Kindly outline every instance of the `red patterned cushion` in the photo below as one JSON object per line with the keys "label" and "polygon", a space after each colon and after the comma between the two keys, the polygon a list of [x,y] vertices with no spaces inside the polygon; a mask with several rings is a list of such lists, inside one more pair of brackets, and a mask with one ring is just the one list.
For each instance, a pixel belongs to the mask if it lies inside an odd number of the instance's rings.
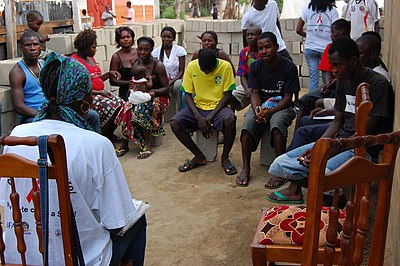
{"label": "red patterned cushion", "polygon": [[[304,240],[306,212],[306,206],[277,206],[267,210],[262,220],[261,230],[258,232],[259,236],[259,244],[302,245]],[[329,217],[329,207],[322,207],[321,213],[319,245],[322,246],[326,243],[326,232],[328,227]],[[340,210],[339,215],[339,230],[338,237],[339,237],[346,215],[345,211]],[[340,239],[337,237],[337,245],[340,246]]]}

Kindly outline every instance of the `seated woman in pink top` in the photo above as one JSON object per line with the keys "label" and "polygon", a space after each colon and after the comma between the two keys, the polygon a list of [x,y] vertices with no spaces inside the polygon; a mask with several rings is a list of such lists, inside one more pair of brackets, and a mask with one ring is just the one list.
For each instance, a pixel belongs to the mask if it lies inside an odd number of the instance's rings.
{"label": "seated woman in pink top", "polygon": [[111,140],[115,137],[113,133],[117,126],[114,121],[119,111],[125,102],[122,99],[108,91],[104,90],[104,81],[108,79],[112,76],[119,80],[121,76],[119,72],[115,71],[110,71],[104,74],[103,75],[100,68],[93,57],[96,52],[97,40],[96,32],[90,29],[81,32],[77,35],[74,41],[74,46],[78,51],[70,57],[77,60],[87,68],[90,74],[92,83],[92,89],[93,99],[92,108],[100,115],[100,119],[102,134]]}

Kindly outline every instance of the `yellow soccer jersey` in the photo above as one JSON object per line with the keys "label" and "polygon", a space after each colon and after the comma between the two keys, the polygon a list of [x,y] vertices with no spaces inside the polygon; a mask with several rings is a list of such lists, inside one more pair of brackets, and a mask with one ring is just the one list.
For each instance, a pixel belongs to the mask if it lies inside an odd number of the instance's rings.
{"label": "yellow soccer jersey", "polygon": [[203,110],[213,110],[224,97],[224,92],[236,89],[236,87],[231,65],[228,61],[217,59],[217,66],[211,73],[206,74],[201,70],[197,60],[194,60],[189,63],[185,72],[181,89],[186,92],[194,95],[194,102],[197,107]]}

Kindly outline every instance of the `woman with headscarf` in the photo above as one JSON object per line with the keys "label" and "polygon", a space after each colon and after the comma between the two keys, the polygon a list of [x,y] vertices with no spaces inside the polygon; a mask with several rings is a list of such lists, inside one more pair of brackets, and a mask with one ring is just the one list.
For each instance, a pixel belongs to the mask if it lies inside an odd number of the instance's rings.
{"label": "woman with headscarf", "polygon": [[152,52],[152,56],[158,59],[164,64],[169,81],[169,84],[172,91],[176,96],[177,101],[177,110],[181,110],[182,100],[180,89],[185,68],[185,61],[187,53],[183,47],[176,44],[174,42],[176,39],[176,32],[174,28],[167,26],[161,30],[161,35],[162,45],[156,48]]}
{"label": "woman with headscarf", "polygon": [[124,105],[125,101],[116,95],[104,89],[104,82],[112,76],[119,80],[121,76],[119,72],[111,70],[103,75],[101,70],[94,58],[95,53],[96,55],[97,39],[96,32],[90,29],[79,32],[74,41],[74,46],[78,51],[70,57],[77,60],[86,67],[89,72],[91,77],[93,100],[92,108],[100,115],[100,119],[102,134],[111,140],[116,139],[113,133],[117,126],[114,122],[116,116],[123,105]]}
{"label": "woman with headscarf", "polygon": [[134,141],[140,145],[140,151],[137,159],[147,159],[152,153],[152,138],[164,134],[164,125],[163,116],[167,110],[169,103],[169,87],[168,78],[163,64],[159,61],[150,55],[154,47],[154,42],[152,38],[143,36],[137,40],[137,50],[139,59],[135,64],[146,67],[146,75],[152,79],[153,86],[148,92],[152,98],[150,101],[136,105],[126,102],[123,108],[118,115],[116,119],[116,123],[120,124],[122,128],[122,132],[125,138],[122,143],[121,147],[117,151],[117,156],[123,156],[129,149],[128,140]]}
{"label": "woman with headscarf", "polygon": [[[137,211],[128,188],[121,165],[115,154],[113,146],[108,139],[92,131],[86,122],[84,118],[90,108],[92,100],[92,90],[89,73],[85,67],[73,59],[57,55],[54,51],[49,55],[41,72],[40,81],[46,100],[40,109],[33,123],[20,125],[14,128],[11,135],[19,137],[58,134],[62,136],[65,143],[71,202],[74,209],[79,236],[86,265],[117,265],[122,261],[133,260],[134,265],[143,265],[146,234],[146,220],[144,215],[121,237],[115,234],[136,217]],[[62,244],[62,238],[57,234],[51,233],[49,237],[49,265],[64,265],[64,254]],[[43,263],[41,255],[38,251],[38,242],[36,234],[32,231],[24,236],[27,243],[26,263],[32,265],[39,265]],[[6,146],[4,153],[14,153],[34,161],[38,159],[37,147],[21,146]],[[49,180],[49,196],[50,208],[49,213],[58,213],[58,199],[55,180]],[[16,246],[11,244],[5,254],[9,263],[21,263]],[[21,195],[28,195],[32,188],[31,180],[16,180]],[[1,179],[0,188],[1,204],[7,205],[9,200],[4,197],[10,189],[7,179]],[[57,232],[60,228],[60,219],[52,216],[49,219],[49,232]],[[34,213],[29,212],[23,212],[23,221],[29,225],[35,225]],[[5,229],[5,240],[8,244],[15,242],[15,235],[8,230],[15,230],[11,227]],[[21,207],[30,210],[33,206],[33,202],[21,201]],[[11,213],[9,208],[5,208],[5,221],[12,222]]]}

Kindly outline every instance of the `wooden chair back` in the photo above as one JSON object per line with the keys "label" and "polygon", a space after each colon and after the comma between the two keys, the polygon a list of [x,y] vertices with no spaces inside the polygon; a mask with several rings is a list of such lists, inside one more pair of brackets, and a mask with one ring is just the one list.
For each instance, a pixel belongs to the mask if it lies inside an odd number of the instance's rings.
{"label": "wooden chair back", "polygon": [[[261,230],[261,222],[268,208],[264,208],[259,223],[255,236],[251,245],[251,250],[253,265],[260,265],[273,264],[273,262],[281,262],[300,263],[302,260],[302,252],[303,246],[273,245],[262,245],[258,244],[258,237],[257,233]],[[369,96],[369,83],[360,83],[356,90],[355,111],[355,136],[365,136],[366,130],[367,117],[373,106]],[[363,195],[369,192],[369,183],[361,183],[351,188],[351,202],[360,202]],[[366,156],[366,149],[363,147],[355,147],[355,155],[362,156]],[[318,250],[318,263],[323,263],[325,250],[321,246]],[[359,215],[359,210],[355,203],[351,207],[353,208],[349,216],[358,217]],[[334,248],[334,261],[337,262],[340,254],[340,248]],[[338,188],[335,192],[334,204],[337,205],[338,201]],[[353,230],[349,225],[345,228],[348,232]],[[309,196],[307,196],[307,202],[310,202]],[[308,186],[308,193],[310,193],[310,186]],[[354,249],[354,245],[350,248]],[[350,238],[354,237],[351,234]]]}
{"label": "wooden chair back", "polygon": [[[312,151],[320,156],[311,158],[309,181],[309,186],[307,204],[307,212],[305,228],[305,236],[301,263],[306,266],[318,264],[318,253],[319,223],[321,215],[322,192],[365,183],[378,182],[378,194],[375,214],[370,215],[371,200],[368,193],[359,202],[351,201],[346,205],[360,205],[360,213],[358,217],[346,216],[341,237],[340,255],[338,265],[362,265],[364,256],[364,248],[370,217],[374,218],[374,226],[372,232],[372,240],[370,248],[372,256],[369,256],[368,265],[383,265],[387,229],[392,185],[395,162],[400,143],[400,132],[374,136],[361,136],[343,139],[322,139],[318,140]],[[376,145],[384,145],[382,160],[375,164],[361,156],[355,156],[337,169],[328,174],[325,174],[326,163],[329,158],[342,151],[350,149],[371,147]],[[331,265],[335,263],[334,257],[338,228],[338,208],[334,205],[329,212],[329,223],[324,255],[324,265]],[[345,233],[345,226],[352,229]],[[351,235],[355,235],[355,240],[353,244]]]}
{"label": "wooden chair back", "polygon": [[[28,178],[32,180],[32,199],[34,207],[34,216],[36,224],[36,230],[39,243],[39,252],[43,254],[42,225],[42,221],[40,209],[40,191],[38,190],[39,170],[37,162],[31,161],[16,154],[8,153],[0,155],[0,178],[10,178],[11,191],[10,198],[12,205],[12,213],[14,224],[14,230],[17,242],[17,249],[21,257],[22,265],[26,265],[26,246],[27,244],[24,239],[24,230],[22,220],[22,214],[19,205],[19,195],[15,185],[15,179]],[[52,162],[48,167],[48,179],[56,179],[59,201],[60,216],[63,244],[65,261],[65,265],[78,265],[75,244],[75,239],[72,221],[72,211],[70,199],[65,147],[63,138],[59,135],[51,135],[48,139],[48,152]],[[0,145],[7,146],[25,145],[30,146],[38,146],[38,137],[16,137],[8,136],[0,138]],[[0,261],[2,265],[7,265],[4,256],[6,245],[3,239],[3,230],[0,225]]]}

